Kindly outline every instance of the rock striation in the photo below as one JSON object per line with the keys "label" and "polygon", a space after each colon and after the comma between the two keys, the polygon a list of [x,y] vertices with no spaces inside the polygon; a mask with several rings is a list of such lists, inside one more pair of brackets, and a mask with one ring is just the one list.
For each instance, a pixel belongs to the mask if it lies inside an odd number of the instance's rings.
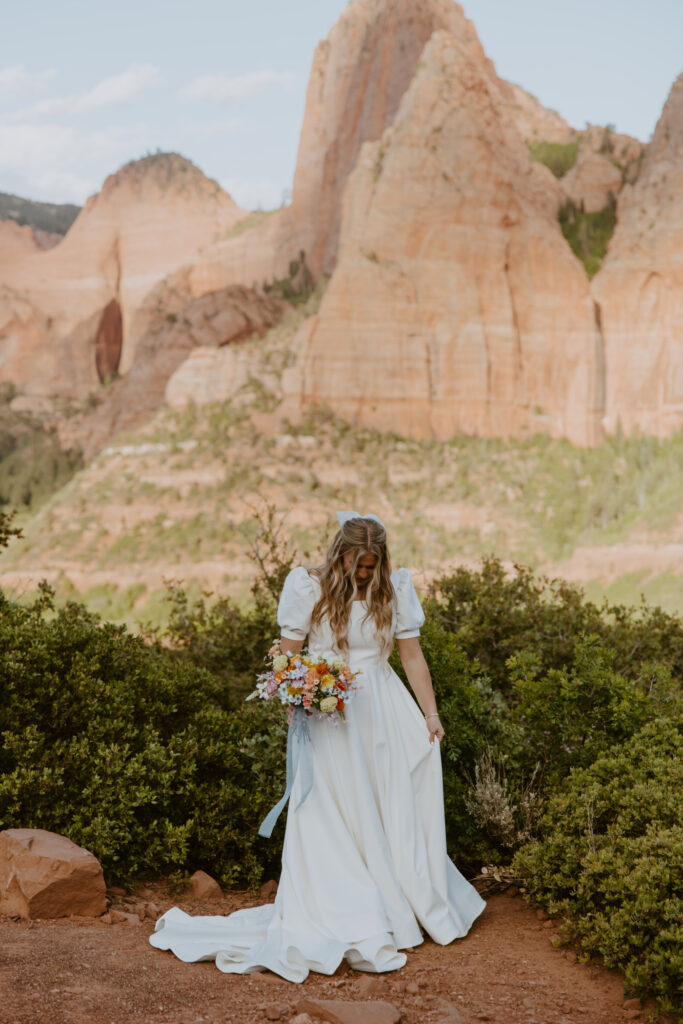
{"label": "rock striation", "polygon": [[99,916],[106,911],[106,888],[101,867],[94,855],[65,837],[46,830],[22,828],[0,831],[0,914],[25,918],[56,918],[70,915]]}
{"label": "rock striation", "polygon": [[427,46],[394,121],[378,142],[365,144],[346,188],[338,264],[316,316],[301,331],[299,363],[285,374],[289,405],[299,412],[316,401],[355,423],[422,437],[447,437],[459,431],[489,436],[519,436],[540,430],[587,445],[599,436],[602,411],[601,341],[586,275],[563,239],[556,216],[563,190],[546,167],[533,163],[510,118],[482,53],[448,32],[436,31]]}
{"label": "rock striation", "polygon": [[683,74],[674,83],[642,163],[637,182],[625,185],[618,203],[618,222],[602,267],[592,284],[601,313],[605,343],[606,377],[606,427],[613,432],[619,424],[627,433],[637,429],[649,434],[666,437],[683,425]]}

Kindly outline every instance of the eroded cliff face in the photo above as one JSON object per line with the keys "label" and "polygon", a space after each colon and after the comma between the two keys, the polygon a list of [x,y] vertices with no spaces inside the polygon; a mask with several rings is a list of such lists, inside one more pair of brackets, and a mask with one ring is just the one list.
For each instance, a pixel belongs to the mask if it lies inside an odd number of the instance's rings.
{"label": "eroded cliff face", "polygon": [[606,393],[606,427],[612,432],[618,425],[630,433],[635,427],[649,434],[666,436],[683,425],[683,74],[674,83],[644,159],[636,184],[625,186],[618,205],[618,221],[605,262],[593,282],[594,293],[601,310],[604,329],[607,388]]}
{"label": "eroded cliff face", "polygon": [[540,429],[587,445],[599,434],[602,389],[597,368],[600,343],[588,281],[561,234],[556,217],[563,190],[547,169],[533,162],[511,121],[482,53],[441,30],[432,36],[392,125],[377,143],[365,145],[346,188],[338,264],[316,318],[304,328],[299,364],[287,374],[288,404],[300,410],[317,401],[354,422],[417,436],[446,437],[460,431],[490,436],[520,436]]}
{"label": "eroded cliff face", "polygon": [[[19,304],[27,302],[41,313],[45,326],[42,349],[69,370],[46,374],[32,365],[30,341],[21,342],[19,326],[14,329],[12,355],[0,362],[0,379],[10,379],[27,391],[76,397],[98,387],[105,376],[116,370],[124,374],[134,364],[139,339],[132,327],[135,313],[154,284],[193,258],[200,248],[234,227],[245,215],[225,192],[184,158],[167,153],[131,163],[106,180],[101,191],[89,200],[60,245],[45,252],[22,237],[23,257],[0,262],[0,278]],[[117,357],[113,357],[112,338],[119,332]],[[118,310],[120,328],[112,321],[113,302]],[[20,311],[13,318],[7,311],[6,320],[21,321]],[[106,320],[108,341],[103,341],[103,324]],[[74,376],[71,364],[79,364]]]}

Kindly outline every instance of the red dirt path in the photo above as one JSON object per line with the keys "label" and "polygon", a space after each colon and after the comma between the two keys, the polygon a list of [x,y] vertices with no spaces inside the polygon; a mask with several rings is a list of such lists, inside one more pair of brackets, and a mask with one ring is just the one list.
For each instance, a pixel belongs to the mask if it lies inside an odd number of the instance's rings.
{"label": "red dirt path", "polygon": [[[75,918],[52,921],[28,922],[0,918],[0,1021],[4,1024],[258,1024],[277,1013],[285,1024],[295,1015],[298,1001],[306,997],[363,1001],[357,985],[364,976],[343,964],[332,978],[311,973],[302,985],[291,984],[270,973],[225,976],[211,963],[183,964],[170,953],[157,950],[147,943],[154,922],[108,925],[99,920]],[[377,977],[382,990],[372,997],[385,999],[401,1011],[401,1024],[437,1024],[447,1018],[448,1004],[456,1008],[465,1024],[620,1024],[629,1020],[647,1021],[647,1013],[624,1007],[623,980],[618,973],[572,961],[572,952],[553,947],[554,926],[541,920],[521,896],[493,895],[468,936],[444,948],[428,941],[409,954],[405,969]],[[174,903],[193,913],[224,913],[263,901],[235,892],[208,903],[169,895],[166,886],[150,886],[129,901],[129,909],[152,899],[162,912]]]}

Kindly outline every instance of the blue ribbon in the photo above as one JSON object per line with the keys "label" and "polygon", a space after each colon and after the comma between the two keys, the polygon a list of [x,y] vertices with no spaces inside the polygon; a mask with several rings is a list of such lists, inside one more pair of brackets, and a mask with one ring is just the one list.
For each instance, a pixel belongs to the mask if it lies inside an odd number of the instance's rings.
{"label": "blue ribbon", "polygon": [[286,757],[286,787],[282,798],[269,812],[262,822],[258,832],[259,836],[269,839],[281,812],[290,796],[297,773],[302,772],[302,792],[295,809],[299,809],[309,794],[313,784],[313,762],[310,729],[304,707],[294,707],[289,724]]}

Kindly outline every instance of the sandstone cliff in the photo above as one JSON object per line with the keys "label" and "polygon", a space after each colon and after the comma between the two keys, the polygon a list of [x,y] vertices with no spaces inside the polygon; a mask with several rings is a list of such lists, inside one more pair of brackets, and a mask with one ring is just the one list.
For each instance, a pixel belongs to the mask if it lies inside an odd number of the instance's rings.
{"label": "sandstone cliff", "polygon": [[499,436],[518,436],[539,430],[591,444],[599,432],[602,392],[600,341],[587,278],[562,236],[556,216],[563,190],[547,169],[533,162],[514,127],[482,53],[441,30],[431,38],[393,124],[377,143],[364,145],[345,194],[339,261],[316,318],[304,328],[298,365],[287,375],[288,403],[293,410],[318,402],[354,422],[417,436],[447,437],[458,431]]}
{"label": "sandstone cliff", "polygon": [[590,125],[581,133],[576,163],[561,180],[566,195],[588,212],[594,212],[608,205],[610,194],[617,198],[624,184],[632,183],[637,179],[646,147],[638,140],[630,136],[614,132],[608,127]]}
{"label": "sandstone cliff", "polygon": [[644,432],[663,436],[680,429],[683,422],[683,74],[675,81],[643,161],[637,183],[625,186],[618,205],[618,223],[603,267],[593,281],[594,293],[600,305],[605,339],[607,378],[606,408],[608,429],[615,430],[619,422],[627,432],[637,428]]}
{"label": "sandstone cliff", "polygon": [[[125,373],[133,365],[139,336],[133,330],[134,313],[154,284],[193,258],[201,248],[235,226],[245,215],[227,194],[188,161],[174,154],[161,154],[130,163],[106,180],[101,191],[87,202],[63,241],[54,250],[27,252],[25,258],[1,265],[0,280],[17,295],[40,312],[49,325],[43,340],[45,352],[59,364],[55,375],[37,373],[26,344],[15,338],[11,351],[0,340],[0,379],[10,379],[28,391],[78,396],[98,387],[102,380],[101,367],[105,364],[108,376],[115,372]],[[107,358],[100,363],[95,353],[102,350],[102,335],[106,335]]]}

